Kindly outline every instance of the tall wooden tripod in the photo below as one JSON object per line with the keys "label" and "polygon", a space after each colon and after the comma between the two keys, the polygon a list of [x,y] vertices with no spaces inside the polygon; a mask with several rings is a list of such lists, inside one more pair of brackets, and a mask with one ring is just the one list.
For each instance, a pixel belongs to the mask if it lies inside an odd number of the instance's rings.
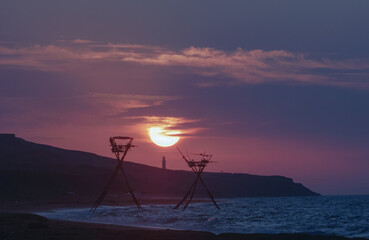
{"label": "tall wooden tripod", "polygon": [[192,159],[188,156],[186,159],[186,156],[179,150],[181,149],[177,148],[182,157],[187,163],[188,165],[196,175],[196,178],[194,182],[186,193],[184,197],[174,208],[175,209],[179,208],[187,199],[189,196],[189,199],[185,205],[184,206],[183,210],[187,208],[193,197],[196,190],[197,185],[199,181],[201,182],[210,198],[214,204],[216,208],[220,209],[220,208],[215,201],[214,197],[212,195],[201,177],[201,174],[204,170],[207,164],[211,162],[210,160],[212,156],[213,155],[201,154],[197,154],[201,156],[201,160],[200,161],[196,161]]}
{"label": "tall wooden tripod", "polygon": [[[94,203],[90,210],[90,212],[95,212],[99,205],[101,204],[109,190],[119,171],[123,174],[124,179],[127,185],[129,191],[138,209],[141,209],[141,206],[134,194],[128,182],[126,175],[124,171],[123,164],[124,159],[127,153],[134,145],[132,145],[133,139],[134,138],[128,137],[117,136],[115,137],[110,137],[109,142],[110,140],[111,150],[115,155],[118,161],[117,165],[114,171],[106,185],[103,191],[98,198]],[[124,144],[118,144],[116,140],[128,140],[128,143]]]}

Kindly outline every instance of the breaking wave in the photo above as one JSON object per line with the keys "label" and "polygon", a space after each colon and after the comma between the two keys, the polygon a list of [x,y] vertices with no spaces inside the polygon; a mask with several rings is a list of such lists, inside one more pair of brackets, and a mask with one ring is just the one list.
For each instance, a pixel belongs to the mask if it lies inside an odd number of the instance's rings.
{"label": "breaking wave", "polygon": [[95,213],[89,213],[89,208],[61,209],[36,213],[48,218],[75,221],[146,227],[172,229],[208,231],[218,234],[227,232],[238,233],[307,233],[321,235],[337,235],[349,237],[360,237],[369,238],[369,196],[337,196],[333,197],[291,197],[227,199],[219,202],[221,210],[217,210],[211,202],[191,204],[185,211],[181,209],[173,210],[174,205],[144,205],[142,210],[137,210],[136,206],[100,206]]}

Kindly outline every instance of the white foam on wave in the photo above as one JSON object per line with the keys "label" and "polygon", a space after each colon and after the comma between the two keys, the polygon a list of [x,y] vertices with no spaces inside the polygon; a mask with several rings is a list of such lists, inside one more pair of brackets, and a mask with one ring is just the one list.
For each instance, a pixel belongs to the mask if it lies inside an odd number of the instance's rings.
{"label": "white foam on wave", "polygon": [[100,206],[94,214],[90,213],[89,208],[59,209],[46,212],[38,212],[37,214],[53,219],[132,226],[167,229],[209,231],[217,234],[226,232],[241,233],[306,233],[322,235],[338,235],[350,237],[369,237],[369,196],[362,197],[292,197],[270,198],[251,198],[235,199],[219,203],[221,210],[217,210],[211,203],[201,203],[191,204],[185,211],[181,209],[173,210],[173,205],[144,205],[142,211],[133,206]]}

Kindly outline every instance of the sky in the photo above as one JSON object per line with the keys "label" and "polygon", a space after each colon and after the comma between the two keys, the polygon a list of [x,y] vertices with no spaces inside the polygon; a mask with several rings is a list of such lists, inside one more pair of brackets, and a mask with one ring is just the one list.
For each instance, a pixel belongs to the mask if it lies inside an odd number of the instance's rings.
{"label": "sky", "polygon": [[[160,167],[162,155],[166,156],[168,169],[188,169],[175,147],[190,153],[204,152],[213,154],[214,162],[205,171],[287,176],[317,192],[327,195],[354,194],[369,194],[369,40],[369,1],[346,1],[338,0],[316,1],[233,0],[175,1],[125,1],[69,0],[59,1],[39,0],[31,1],[3,0],[0,9],[0,133],[13,133],[27,140],[64,148],[91,152],[105,156],[111,156],[108,137],[120,135],[134,137],[135,148],[126,156],[129,161]],[[165,148],[155,145],[148,135],[148,128],[158,126],[177,133],[181,140],[174,146]]]}

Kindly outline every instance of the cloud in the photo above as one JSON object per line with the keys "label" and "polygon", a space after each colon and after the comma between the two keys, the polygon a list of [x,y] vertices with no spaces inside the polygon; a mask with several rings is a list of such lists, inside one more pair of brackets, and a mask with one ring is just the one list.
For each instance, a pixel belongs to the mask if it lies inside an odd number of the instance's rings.
{"label": "cloud", "polygon": [[0,123],[6,126],[10,125],[26,123],[32,125],[41,125],[45,124],[50,125],[61,124],[59,125],[67,124],[84,123],[87,118],[90,123],[103,123],[122,121],[123,118],[118,115],[133,109],[144,108],[148,108],[161,105],[168,101],[176,99],[178,97],[164,96],[121,94],[87,93],[77,96],[62,96],[52,97],[48,96],[46,100],[44,97],[10,97],[0,96]]}
{"label": "cloud", "polygon": [[166,132],[177,132],[174,136],[185,137],[190,137],[188,136],[194,137],[200,132],[207,130],[207,128],[200,127],[197,125],[201,124],[202,120],[198,119],[190,119],[182,117],[157,116],[156,116],[132,116],[128,117],[124,117],[124,119],[132,122],[137,128],[142,129],[147,129],[151,127],[158,127],[162,128]]}
{"label": "cloud", "polygon": [[[211,86],[217,84],[240,84],[244,83],[255,84],[270,82],[275,82],[293,84],[306,84],[329,85],[348,87],[369,87],[369,62],[365,59],[343,59],[313,58],[306,54],[277,50],[266,51],[262,50],[248,50],[238,49],[234,51],[226,51],[209,48],[190,47],[182,50],[175,51],[159,47],[134,44],[124,44],[102,43],[78,39],[73,41],[63,42],[58,45],[51,45],[43,46],[37,45],[29,47],[15,48],[0,46],[0,64],[10,67],[31,68],[47,71],[66,71],[77,68],[79,64],[115,62],[122,63],[136,63],[142,65],[158,66],[164,68],[177,67],[184,68],[186,73],[196,74],[203,77],[204,81],[196,83],[200,86]],[[216,78],[222,78],[222,81],[215,81]]]}
{"label": "cloud", "polygon": [[110,116],[116,116],[117,113],[122,113],[127,111],[131,109],[143,108],[147,108],[161,105],[168,101],[178,99],[178,97],[168,96],[139,95],[127,94],[115,94],[93,93],[89,93],[83,97],[83,101],[87,103],[92,104],[96,107],[98,107],[103,111],[112,115]]}
{"label": "cloud", "polygon": [[96,41],[87,40],[81,39],[76,39],[71,41],[72,43],[81,44],[87,44],[96,43]]}

